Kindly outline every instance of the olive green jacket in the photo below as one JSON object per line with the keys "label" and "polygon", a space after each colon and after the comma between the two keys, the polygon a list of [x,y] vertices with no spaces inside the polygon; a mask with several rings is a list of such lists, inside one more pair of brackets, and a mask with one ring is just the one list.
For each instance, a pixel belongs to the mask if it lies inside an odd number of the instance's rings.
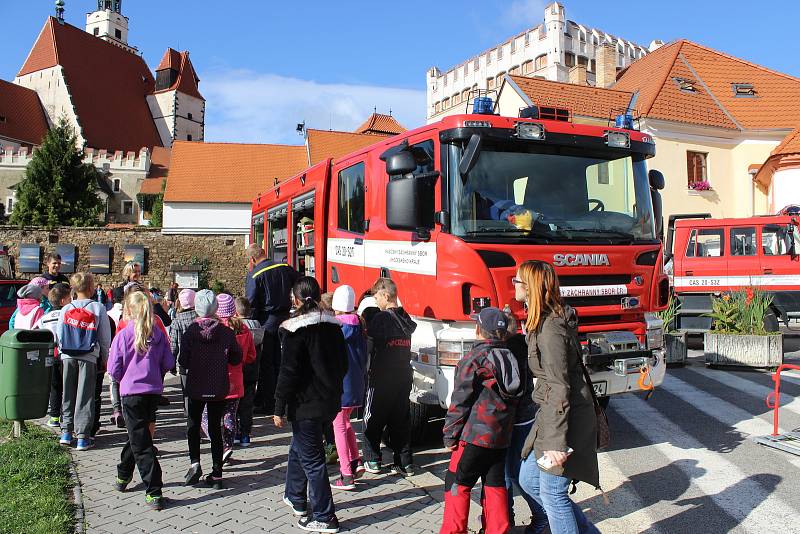
{"label": "olive green jacket", "polygon": [[564,317],[550,314],[543,319],[537,331],[528,333],[528,363],[536,381],[532,398],[539,406],[534,425],[526,440],[522,454],[524,459],[533,451],[537,459],[546,451],[566,451],[569,447],[574,450],[564,465],[548,469],[548,473],[586,482],[599,489],[599,476],[596,449],[596,418],[591,390],[584,378],[581,365],[581,352],[577,337],[577,318],[574,310],[566,306]]}

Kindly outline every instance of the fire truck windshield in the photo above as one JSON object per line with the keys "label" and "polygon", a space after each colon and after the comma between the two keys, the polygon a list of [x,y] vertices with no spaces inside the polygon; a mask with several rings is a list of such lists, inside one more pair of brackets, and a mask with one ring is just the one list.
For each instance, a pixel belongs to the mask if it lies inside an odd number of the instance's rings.
{"label": "fire truck windshield", "polygon": [[494,241],[542,240],[546,242],[587,242],[626,243],[656,240],[652,203],[644,157],[638,154],[616,150],[588,151],[582,148],[551,146],[518,142],[484,145],[470,171],[464,176],[459,176],[458,163],[463,149],[455,145],[449,147],[450,167],[451,232],[467,240]]}

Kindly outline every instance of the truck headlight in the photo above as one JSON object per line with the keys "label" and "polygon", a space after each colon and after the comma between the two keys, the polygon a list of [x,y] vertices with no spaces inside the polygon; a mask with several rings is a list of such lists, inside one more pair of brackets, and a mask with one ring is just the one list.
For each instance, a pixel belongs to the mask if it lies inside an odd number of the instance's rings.
{"label": "truck headlight", "polygon": [[455,366],[472,348],[473,342],[439,340],[437,343],[437,357],[439,365],[444,365]]}
{"label": "truck headlight", "polygon": [[664,338],[663,321],[654,314],[648,313],[645,314],[646,330],[646,335],[647,349],[658,349],[664,347]]}

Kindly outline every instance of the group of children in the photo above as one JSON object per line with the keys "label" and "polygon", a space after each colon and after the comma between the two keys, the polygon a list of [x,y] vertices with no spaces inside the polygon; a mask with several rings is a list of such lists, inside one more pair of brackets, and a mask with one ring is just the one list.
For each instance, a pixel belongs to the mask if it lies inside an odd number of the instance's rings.
{"label": "group of children", "polygon": [[[168,331],[156,314],[152,297],[135,279],[114,290],[111,312],[96,300],[93,276],[76,272],[67,285],[40,276],[19,290],[16,328],[47,328],[55,335],[57,356],[49,408],[50,424],[60,424],[62,445],[77,441],[77,451],[92,448],[99,425],[99,394],[106,368],[112,382],[113,422],[126,429],[128,437],[117,467],[116,489],[125,492],[136,466],[146,487],[145,503],[153,509],[164,508],[162,475],[153,438],[167,372],[179,373],[185,401],[189,465],[184,484],[197,484],[203,475],[200,453],[201,430],[211,439],[212,471],[203,479],[210,487],[222,488],[223,465],[230,460],[235,445],[249,447],[263,328],[251,318],[248,300],[208,291],[183,290],[177,295],[178,311]],[[323,296],[315,279],[302,276],[292,288],[293,315],[281,325],[282,363],[275,390],[274,424],[281,428],[287,418],[293,427],[283,500],[299,518],[300,529],[318,532],[339,532],[331,490],[353,490],[362,472],[383,473],[381,446],[386,434],[394,457],[390,471],[404,476],[414,475],[409,426],[409,411],[411,336],[416,325],[399,304],[396,285],[389,279],[379,279],[357,307],[354,289],[346,284]],[[485,532],[504,532],[509,526],[510,499],[507,489],[513,480],[514,465],[508,458],[519,454],[516,434],[527,435],[533,416],[530,400],[532,382],[525,366],[524,343],[517,356],[509,349],[513,318],[492,307],[476,316],[478,342],[457,367],[455,388],[444,428],[444,444],[453,451],[446,482],[443,532],[466,532],[471,488],[482,477]],[[327,471],[323,438],[331,424],[341,475],[331,484]],[[353,411],[363,406],[365,430],[362,458],[351,421]]]}

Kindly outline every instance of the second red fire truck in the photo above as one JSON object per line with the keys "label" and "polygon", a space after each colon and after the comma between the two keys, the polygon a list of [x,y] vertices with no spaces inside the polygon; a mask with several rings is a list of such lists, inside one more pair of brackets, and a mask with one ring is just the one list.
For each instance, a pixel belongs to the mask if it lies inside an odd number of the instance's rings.
{"label": "second red fire truck", "polygon": [[[642,372],[650,376],[648,384],[660,385],[665,371],[662,322],[652,313],[667,306],[669,279],[663,274],[660,235],[662,174],[647,170],[646,161],[656,153],[652,138],[632,128],[630,117],[623,116],[619,127],[572,124],[568,111],[533,107],[522,110],[519,117],[501,117],[489,112],[457,115],[378,142],[357,152],[318,164],[260,194],[252,206],[252,242],[262,243],[271,258],[287,261],[302,273],[316,277],[325,292],[347,283],[360,295],[380,276],[389,276],[397,283],[403,306],[419,325],[412,339],[414,378],[412,418],[417,432],[429,416],[448,407],[456,363],[469,351],[474,340],[474,324],[468,317],[474,310],[490,305],[508,309],[520,320],[526,315],[522,305],[515,301],[512,280],[520,263],[533,258],[555,264],[565,300],[577,310],[585,360],[600,397],[640,390]],[[484,99],[476,109],[488,108]]]}

